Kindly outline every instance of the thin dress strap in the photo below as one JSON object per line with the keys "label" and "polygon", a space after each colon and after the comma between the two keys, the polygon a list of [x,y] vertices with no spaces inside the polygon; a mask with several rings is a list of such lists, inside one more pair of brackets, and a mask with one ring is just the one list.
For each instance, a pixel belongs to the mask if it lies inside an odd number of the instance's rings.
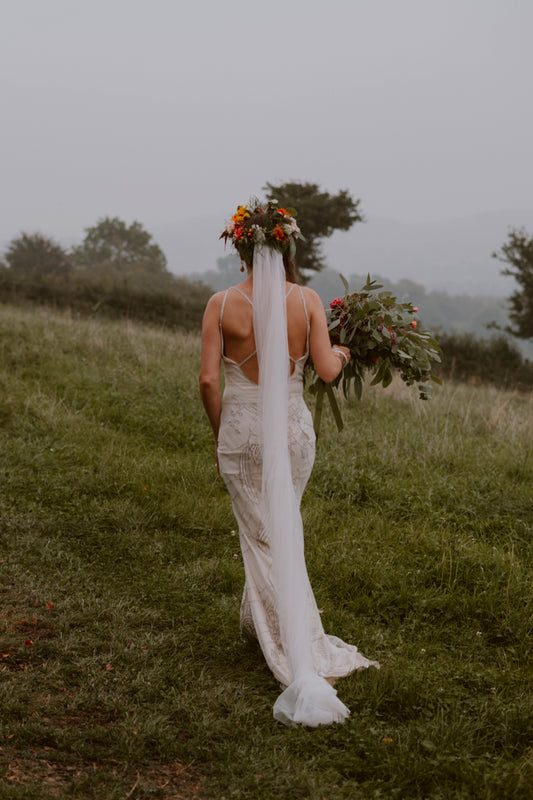
{"label": "thin dress strap", "polygon": [[309,354],[309,345],[310,327],[310,323],[307,308],[303,291],[301,286],[298,286],[299,292],[301,297],[304,310],[306,318],[307,329],[306,338],[306,356],[310,355]]}
{"label": "thin dress strap", "polygon": [[229,289],[226,289],[223,300],[220,313],[219,321],[219,325],[221,341],[221,353],[224,357],[224,340],[222,326],[222,319],[225,305]]}
{"label": "thin dress strap", "polygon": [[237,287],[229,287],[240,293],[250,304],[253,308],[253,303],[251,299],[241,290]]}

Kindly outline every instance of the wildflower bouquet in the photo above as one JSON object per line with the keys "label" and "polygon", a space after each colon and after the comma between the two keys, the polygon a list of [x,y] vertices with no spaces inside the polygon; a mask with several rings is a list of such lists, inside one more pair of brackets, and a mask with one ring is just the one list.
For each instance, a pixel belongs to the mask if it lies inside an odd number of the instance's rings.
{"label": "wildflower bouquet", "polygon": [[349,293],[349,286],[341,275],[346,291],[345,297],[332,300],[328,314],[329,335],[333,345],[344,345],[350,349],[351,360],[333,382],[327,386],[318,376],[311,389],[317,393],[315,415],[315,432],[319,429],[324,393],[328,396],[339,430],[344,427],[333,390],[341,383],[344,395],[348,396],[352,382],[356,398],[361,398],[365,373],[373,374],[371,385],[382,384],[385,388],[391,383],[393,370],[397,370],[403,380],[409,385],[418,384],[420,399],[429,399],[431,388],[428,381],[440,383],[440,379],[432,373],[433,362],[440,362],[440,347],[434,338],[427,332],[420,329],[419,323],[414,316],[419,310],[409,302],[401,303],[388,292],[378,292],[383,287],[368,277],[366,285],[358,292]]}

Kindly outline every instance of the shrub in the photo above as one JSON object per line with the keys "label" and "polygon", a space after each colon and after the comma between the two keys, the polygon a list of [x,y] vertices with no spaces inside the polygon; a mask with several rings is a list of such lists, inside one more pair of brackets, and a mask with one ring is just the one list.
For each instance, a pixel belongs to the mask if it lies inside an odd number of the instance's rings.
{"label": "shrub", "polygon": [[443,351],[441,370],[441,377],[464,381],[487,383],[510,388],[527,389],[533,388],[533,364],[524,359],[517,346],[507,336],[501,335],[485,339],[475,337],[468,333],[438,333],[438,339]]}

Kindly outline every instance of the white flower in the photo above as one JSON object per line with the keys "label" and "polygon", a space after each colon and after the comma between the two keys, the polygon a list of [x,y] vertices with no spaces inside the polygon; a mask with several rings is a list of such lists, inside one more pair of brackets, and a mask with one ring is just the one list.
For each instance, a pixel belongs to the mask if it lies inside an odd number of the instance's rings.
{"label": "white flower", "polygon": [[235,227],[235,223],[232,219],[230,221],[226,223],[225,230],[228,235],[232,235],[234,232]]}
{"label": "white flower", "polygon": [[283,228],[285,233],[289,236],[295,233],[300,233],[300,229],[294,219],[291,219],[290,222],[283,224]]}
{"label": "white flower", "polygon": [[265,242],[265,233],[262,227],[256,225],[252,225],[253,233],[253,239],[255,244],[261,244]]}

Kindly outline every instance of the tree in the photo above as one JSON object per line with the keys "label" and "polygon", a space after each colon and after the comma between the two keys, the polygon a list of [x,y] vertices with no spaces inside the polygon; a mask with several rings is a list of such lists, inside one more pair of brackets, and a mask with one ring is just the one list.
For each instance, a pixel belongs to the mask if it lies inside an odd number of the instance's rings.
{"label": "tree", "polygon": [[[321,240],[331,236],[335,230],[348,231],[354,223],[365,221],[359,209],[360,200],[354,200],[346,190],[341,190],[336,196],[321,190],[316,183],[289,182],[275,186],[268,182],[264,188],[267,200],[278,200],[280,207],[297,212],[297,221],[306,241],[299,241],[297,247],[297,262],[300,273],[304,270],[319,271],[326,266],[325,259],[321,251]],[[302,276],[303,280],[308,280],[310,276]]]}
{"label": "tree", "polygon": [[53,274],[63,274],[71,270],[72,265],[68,255],[62,247],[52,239],[37,233],[30,234],[24,233],[11,241],[5,255],[5,260],[9,268],[20,275]]}
{"label": "tree", "polygon": [[492,253],[493,257],[509,266],[502,270],[502,274],[513,276],[521,288],[519,291],[515,291],[509,298],[511,309],[509,316],[515,327],[508,330],[515,336],[525,339],[533,337],[533,238],[528,235],[524,228],[510,230],[507,242],[502,246],[500,251]]}
{"label": "tree", "polygon": [[121,271],[129,271],[134,268],[139,268],[148,272],[166,272],[167,261],[165,255],[158,245],[152,242],[152,235],[145,231],[140,223],[135,221],[128,227],[125,222],[117,218],[107,217],[99,220],[95,226],[86,229],[86,235],[83,244],[73,249],[72,256],[78,266],[84,267],[105,266]]}

